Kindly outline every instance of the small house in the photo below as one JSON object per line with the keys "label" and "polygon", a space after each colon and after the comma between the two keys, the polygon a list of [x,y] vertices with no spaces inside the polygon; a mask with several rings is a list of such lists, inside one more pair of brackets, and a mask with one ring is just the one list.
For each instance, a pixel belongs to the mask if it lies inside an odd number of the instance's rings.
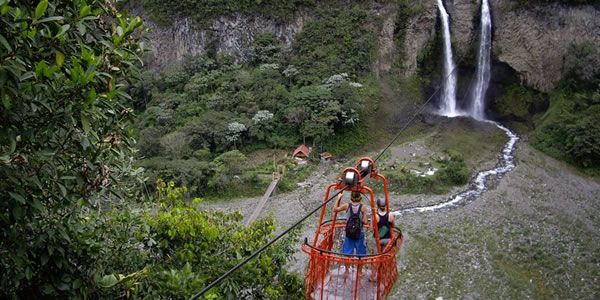
{"label": "small house", "polygon": [[321,160],[323,161],[327,161],[331,160],[332,156],[329,152],[324,152],[320,154]]}
{"label": "small house", "polygon": [[293,158],[303,160],[308,159],[310,152],[309,148],[305,145],[304,144],[297,147],[294,151],[292,156]]}

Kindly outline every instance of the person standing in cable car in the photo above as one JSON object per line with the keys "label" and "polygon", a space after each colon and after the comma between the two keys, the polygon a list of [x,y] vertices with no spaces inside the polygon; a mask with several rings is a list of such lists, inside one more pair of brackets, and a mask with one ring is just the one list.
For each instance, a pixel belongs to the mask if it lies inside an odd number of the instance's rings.
{"label": "person standing in cable car", "polygon": [[[388,212],[387,209],[386,199],[380,197],[377,201],[378,210],[375,216],[377,224],[381,249],[383,250],[390,241],[392,237],[391,234],[392,229],[395,228],[395,221],[393,215]],[[373,232],[374,241],[375,239],[375,232]],[[375,244],[374,249],[377,249]]]}
{"label": "person standing in cable car", "polygon": [[[342,252],[343,254],[352,255],[354,254],[359,255],[365,255],[367,251],[366,246],[365,235],[362,229],[365,224],[368,228],[367,208],[360,203],[362,198],[361,192],[356,191],[352,191],[351,198],[351,203],[340,204],[342,196],[341,192],[335,202],[334,211],[335,213],[346,211],[346,224],[345,235]],[[353,253],[355,249],[357,253]]]}

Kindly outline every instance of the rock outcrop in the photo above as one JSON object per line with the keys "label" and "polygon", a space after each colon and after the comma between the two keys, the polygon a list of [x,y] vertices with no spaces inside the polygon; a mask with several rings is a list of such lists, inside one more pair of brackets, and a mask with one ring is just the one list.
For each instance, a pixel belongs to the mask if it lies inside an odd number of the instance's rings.
{"label": "rock outcrop", "polygon": [[230,54],[238,61],[246,61],[251,53],[251,44],[258,34],[269,32],[273,33],[283,42],[289,46],[295,38],[297,33],[301,31],[305,20],[301,14],[294,17],[292,21],[286,21],[279,18],[261,15],[249,16],[237,13],[216,18],[207,29],[201,29],[189,18],[174,20],[172,24],[168,26],[158,25],[152,22],[146,17],[146,25],[154,28],[147,34],[151,44],[152,54],[150,62],[153,69],[159,71],[164,69],[170,62],[181,59],[184,55],[189,54],[193,55],[204,54],[211,49],[219,52],[224,51]]}
{"label": "rock outcrop", "polygon": [[[544,92],[552,90],[564,74],[563,61],[570,44],[591,41],[600,48],[600,11],[588,5],[568,6],[556,3],[552,4],[521,5],[522,1],[508,0],[490,0],[493,17],[493,44],[492,55],[494,60],[504,63],[515,70],[523,83]],[[263,15],[249,16],[235,13],[217,18],[202,30],[188,18],[176,20],[169,26],[160,26],[147,21],[153,29],[149,34],[152,51],[151,64],[154,70],[163,70],[168,63],[182,58],[186,54],[203,54],[209,50],[229,52],[237,61],[246,61],[250,56],[252,40],[260,33],[271,32],[289,46],[302,29],[305,21],[311,18],[310,12],[300,12],[288,20]],[[404,29],[404,42],[395,50],[394,34],[395,6],[380,4],[374,1],[369,13],[383,16],[382,23],[372,29],[378,31],[378,55],[373,67],[377,74],[390,70],[398,58],[398,51],[403,52],[401,64],[405,76],[415,75],[418,65],[418,58],[435,34],[438,11],[435,1],[420,1],[411,3],[416,14],[409,18],[405,24],[400,24]],[[445,0],[446,6],[451,18],[452,39],[456,57],[461,57],[468,53],[472,45],[478,43],[479,17],[480,0]]]}
{"label": "rock outcrop", "polygon": [[387,14],[380,29],[379,28],[378,41],[379,41],[377,57],[375,64],[377,75],[379,77],[381,73],[386,72],[390,70],[396,58],[396,51],[395,51],[394,34],[396,13],[392,12]]}
{"label": "rock outcrop", "polygon": [[564,74],[563,62],[569,45],[586,41],[591,41],[600,49],[600,11],[591,6],[566,6],[559,4],[542,5],[526,9],[522,8],[514,10],[515,1],[497,0],[492,0],[493,28],[494,28],[493,55],[496,59],[507,64],[517,72],[522,82],[543,92],[547,92],[553,89]]}
{"label": "rock outcrop", "polygon": [[402,65],[405,77],[415,74],[417,70],[419,55],[427,45],[434,35],[436,22],[438,14],[437,7],[435,1],[425,1],[423,2],[414,2],[414,6],[419,6],[418,9],[422,12],[415,16],[411,17],[406,24],[405,35],[403,47],[404,59]]}
{"label": "rock outcrop", "polygon": [[[512,0],[490,0],[493,19],[493,44],[492,55],[495,60],[504,63],[516,71],[522,83],[544,92],[552,90],[562,78],[565,72],[563,64],[568,48],[571,44],[590,41],[600,48],[600,10],[588,5],[567,6],[559,3],[548,4],[524,5],[520,2]],[[467,53],[472,44],[478,43],[479,22],[477,22],[481,1],[456,0],[444,2],[451,17],[451,25],[453,44],[456,57],[461,57]],[[432,35],[438,13],[433,0],[423,8],[422,13],[412,19],[405,44],[408,57],[405,63],[405,75],[412,75],[416,70],[416,57],[424,48]]]}
{"label": "rock outcrop", "polygon": [[[479,20],[474,20],[476,16],[479,16],[478,9],[481,5],[479,0],[475,3],[471,0],[454,0],[454,3],[446,1],[448,11],[451,16],[451,31],[453,42],[455,57],[461,57],[466,54],[473,43],[478,43],[478,31],[473,31],[480,26]],[[477,28],[474,28],[474,24],[477,24]]]}

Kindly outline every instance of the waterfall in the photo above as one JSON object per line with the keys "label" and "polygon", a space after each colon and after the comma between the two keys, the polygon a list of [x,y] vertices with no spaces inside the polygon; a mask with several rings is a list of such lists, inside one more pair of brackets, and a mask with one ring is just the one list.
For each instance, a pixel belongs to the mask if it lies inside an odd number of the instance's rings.
{"label": "waterfall", "polygon": [[485,119],[485,96],[489,83],[491,75],[490,74],[490,63],[491,41],[491,18],[488,0],[482,0],[481,9],[481,28],[480,45],[478,57],[477,80],[472,91],[472,103],[469,114],[476,119],[482,120]]}
{"label": "waterfall", "polygon": [[449,17],[444,7],[442,0],[437,0],[441,18],[442,20],[442,24],[444,43],[444,72],[443,91],[439,113],[439,114],[450,117],[457,116],[456,107],[456,95],[455,91],[456,85],[456,76],[455,67],[453,59],[451,41],[450,36]]}

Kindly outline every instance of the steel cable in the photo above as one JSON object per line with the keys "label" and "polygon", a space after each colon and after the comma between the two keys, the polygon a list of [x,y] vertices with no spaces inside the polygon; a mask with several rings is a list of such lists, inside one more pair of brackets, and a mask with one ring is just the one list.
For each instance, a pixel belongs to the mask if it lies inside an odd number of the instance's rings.
{"label": "steel cable", "polygon": [[[195,295],[190,298],[190,300],[195,300],[201,296],[248,262],[274,243],[299,225],[309,217],[328,203],[342,192],[342,190],[340,190],[320,205],[318,206],[291,226],[277,236],[255,252],[211,283]],[[389,144],[378,154],[374,160],[375,163],[392,145],[397,139],[408,127],[414,120],[418,114],[420,114],[431,100],[439,91],[442,85],[440,85],[423,104],[409,120],[399,131]],[[450,73],[446,76],[442,82],[445,82],[451,74],[455,72],[465,56],[463,55]]]}

